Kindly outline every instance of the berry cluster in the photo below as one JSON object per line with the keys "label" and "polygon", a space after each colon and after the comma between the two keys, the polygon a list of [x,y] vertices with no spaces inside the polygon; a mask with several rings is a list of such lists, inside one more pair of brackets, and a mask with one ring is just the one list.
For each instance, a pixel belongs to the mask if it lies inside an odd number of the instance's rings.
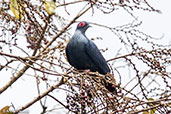
{"label": "berry cluster", "polygon": [[87,111],[87,107],[89,107],[92,101],[92,97],[91,88],[88,84],[82,83],[79,88],[78,92],[74,92],[74,94],[72,93],[67,95],[66,100],[67,101],[67,105],[69,109],[70,110],[76,113],[81,112],[82,114],[86,114],[88,110]]}

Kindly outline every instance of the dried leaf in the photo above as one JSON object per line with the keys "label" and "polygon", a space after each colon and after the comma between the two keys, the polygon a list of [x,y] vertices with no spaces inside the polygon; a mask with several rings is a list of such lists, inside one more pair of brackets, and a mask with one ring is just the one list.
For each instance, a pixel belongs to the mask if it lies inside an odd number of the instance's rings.
{"label": "dried leaf", "polygon": [[9,111],[10,106],[6,106],[4,107],[0,110],[0,114],[9,114],[7,113],[11,111]]}
{"label": "dried leaf", "polygon": [[[150,110],[150,114],[154,114],[156,110],[156,108],[154,108]],[[154,99],[152,98],[148,98],[148,101],[154,101]],[[150,103],[150,106],[156,106],[154,104]]]}
{"label": "dried leaf", "polygon": [[[66,39],[66,47],[68,43],[69,43],[70,37],[67,41]],[[68,60],[66,56],[66,54],[64,54],[64,57],[68,63]]]}
{"label": "dried leaf", "polygon": [[151,114],[147,111],[145,111],[141,114]]}
{"label": "dried leaf", "polygon": [[49,1],[45,0],[45,3],[44,4],[46,12],[50,15],[54,13],[56,8],[56,5],[54,1]]}
{"label": "dried leaf", "polygon": [[22,9],[21,5],[18,5],[20,4],[16,1],[18,0],[10,0],[10,8],[13,13],[17,19],[21,19],[23,17],[22,12],[23,12]]}

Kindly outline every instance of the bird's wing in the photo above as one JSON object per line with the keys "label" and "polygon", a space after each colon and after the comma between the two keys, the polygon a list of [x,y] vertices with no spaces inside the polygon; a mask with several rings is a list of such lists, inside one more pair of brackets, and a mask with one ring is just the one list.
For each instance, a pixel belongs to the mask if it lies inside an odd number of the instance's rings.
{"label": "bird's wing", "polygon": [[94,43],[94,41],[93,43],[90,39],[88,43],[86,43],[85,47],[85,51],[86,53],[96,66],[101,71],[97,71],[102,74],[106,74],[106,73],[110,72],[110,70],[108,66],[106,61],[105,60],[103,56],[97,47]]}

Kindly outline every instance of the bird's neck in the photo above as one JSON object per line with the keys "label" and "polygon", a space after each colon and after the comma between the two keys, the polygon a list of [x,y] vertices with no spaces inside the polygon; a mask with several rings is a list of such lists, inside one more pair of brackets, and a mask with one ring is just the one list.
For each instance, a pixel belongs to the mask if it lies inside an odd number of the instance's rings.
{"label": "bird's neck", "polygon": [[76,30],[75,32],[82,34],[86,35],[85,34],[85,30]]}
{"label": "bird's neck", "polygon": [[79,30],[76,30],[72,38],[82,42],[87,42],[88,40],[88,39],[85,34],[86,33]]}
{"label": "bird's neck", "polygon": [[85,32],[80,30],[76,30],[75,33],[76,36],[82,36],[86,37]]}

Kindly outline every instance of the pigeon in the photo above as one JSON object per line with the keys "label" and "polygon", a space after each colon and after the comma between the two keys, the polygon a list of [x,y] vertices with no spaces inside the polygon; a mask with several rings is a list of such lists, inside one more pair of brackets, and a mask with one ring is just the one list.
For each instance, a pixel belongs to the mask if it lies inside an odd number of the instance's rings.
{"label": "pigeon", "polygon": [[[85,34],[86,30],[90,27],[91,27],[88,22],[84,21],[83,21],[78,24],[75,32],[71,39],[69,41],[66,47],[66,55],[67,59],[71,66],[72,66],[79,70],[85,70],[89,69],[92,72],[98,72],[103,75],[110,73],[110,69],[105,59],[93,41],[89,40]],[[105,81],[105,85],[106,89],[107,89],[111,92],[115,91],[116,93],[116,90],[114,86],[112,84]]]}

